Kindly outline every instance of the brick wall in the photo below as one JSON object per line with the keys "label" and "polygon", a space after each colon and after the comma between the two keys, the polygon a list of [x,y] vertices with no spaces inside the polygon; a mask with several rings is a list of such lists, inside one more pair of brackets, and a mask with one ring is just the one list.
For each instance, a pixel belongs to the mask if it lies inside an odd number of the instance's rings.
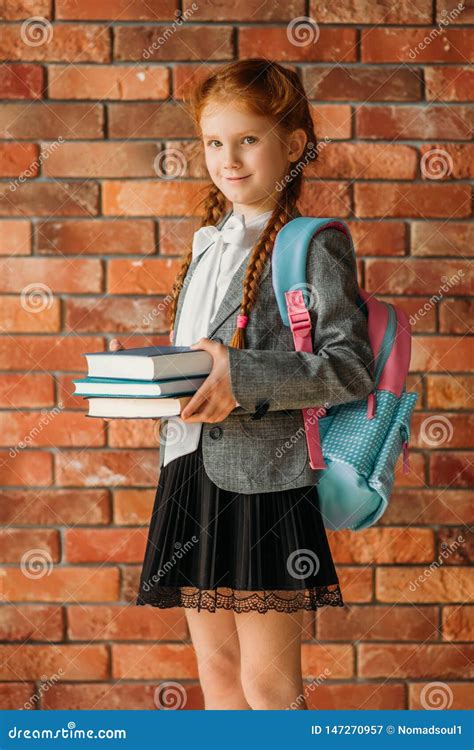
{"label": "brick wall", "polygon": [[[468,605],[469,526],[474,520],[468,492],[472,479],[472,340],[469,336],[469,261],[474,245],[469,203],[474,154],[470,140],[474,9],[469,4],[460,12],[453,0],[374,3],[364,0],[219,3],[209,0],[179,5],[188,20],[177,24],[175,0],[5,0],[0,3],[1,26],[0,125],[0,227],[2,327],[0,342],[1,529],[0,700],[1,708],[154,708],[155,687],[163,680],[179,681],[187,690],[187,708],[202,707],[195,659],[182,609],[163,611],[134,605],[157,477],[158,458],[156,424],[121,420],[107,424],[84,417],[83,403],[71,395],[73,378],[85,374],[84,352],[104,350],[113,336],[131,345],[168,343],[166,321],[155,309],[170,289],[182,253],[198,223],[190,208],[207,180],[203,164],[189,158],[193,131],[182,105],[183,90],[201,73],[227,60],[266,55],[298,69],[312,103],[318,138],[329,141],[308,173],[300,209],[314,215],[340,216],[348,222],[356,241],[361,285],[386,300],[395,301],[412,316],[414,341],[409,387],[419,392],[409,476],[399,472],[392,504],[378,526],[363,533],[329,534],[347,607],[307,615],[302,667],[308,683],[329,669],[330,679],[308,694],[309,706],[333,708],[414,708],[427,705],[434,680],[444,682],[445,706],[467,708],[473,607]],[[172,151],[184,157],[185,168],[176,179],[158,179],[155,165]]]}

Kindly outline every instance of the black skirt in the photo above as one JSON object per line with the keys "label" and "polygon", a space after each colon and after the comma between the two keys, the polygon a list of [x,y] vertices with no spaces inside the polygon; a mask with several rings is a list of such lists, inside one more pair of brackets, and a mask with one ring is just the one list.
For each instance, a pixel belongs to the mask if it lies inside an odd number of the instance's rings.
{"label": "black skirt", "polygon": [[300,609],[313,610],[325,605],[340,606],[344,604],[319,507],[317,485],[255,494],[238,494],[218,488],[205,473],[202,455],[202,430],[199,443],[195,451],[174,459],[161,469],[150,524],[136,605],[149,605],[161,608],[190,607],[214,612],[218,609],[230,609],[238,613],[254,610],[263,613],[271,609],[283,612],[294,612]]}

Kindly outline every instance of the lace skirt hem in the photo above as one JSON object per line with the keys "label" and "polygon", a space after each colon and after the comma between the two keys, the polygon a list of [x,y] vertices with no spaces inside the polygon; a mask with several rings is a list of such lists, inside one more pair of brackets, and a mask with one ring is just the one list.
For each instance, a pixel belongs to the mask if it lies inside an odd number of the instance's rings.
{"label": "lace skirt hem", "polygon": [[345,606],[339,584],[333,584],[297,590],[261,591],[238,591],[230,588],[202,589],[191,587],[156,587],[145,595],[140,591],[136,601],[136,606],[149,605],[163,609],[175,607],[193,608],[214,612],[219,609],[232,610],[237,613],[253,611],[264,613],[270,610],[281,612],[294,612],[300,609],[313,610],[323,606]]}

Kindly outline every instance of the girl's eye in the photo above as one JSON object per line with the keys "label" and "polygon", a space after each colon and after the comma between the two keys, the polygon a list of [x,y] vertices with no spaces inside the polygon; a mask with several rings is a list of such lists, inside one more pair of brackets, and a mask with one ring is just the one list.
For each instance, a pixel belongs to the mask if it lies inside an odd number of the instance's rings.
{"label": "girl's eye", "polygon": [[208,141],[208,145],[210,146],[215,143],[219,143],[221,142],[216,139],[210,141]]}
{"label": "girl's eye", "polygon": [[245,140],[248,139],[252,139],[252,141],[256,142],[256,138],[253,136],[247,136],[243,139]]}

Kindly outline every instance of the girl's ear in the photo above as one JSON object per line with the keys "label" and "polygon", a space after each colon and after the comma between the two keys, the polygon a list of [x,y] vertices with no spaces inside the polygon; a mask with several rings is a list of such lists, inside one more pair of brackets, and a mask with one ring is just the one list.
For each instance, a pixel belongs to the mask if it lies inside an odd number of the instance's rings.
{"label": "girl's ear", "polygon": [[306,131],[300,128],[293,131],[290,135],[288,142],[288,158],[290,162],[296,161],[300,158],[304,151],[306,144],[307,140],[307,136]]}

